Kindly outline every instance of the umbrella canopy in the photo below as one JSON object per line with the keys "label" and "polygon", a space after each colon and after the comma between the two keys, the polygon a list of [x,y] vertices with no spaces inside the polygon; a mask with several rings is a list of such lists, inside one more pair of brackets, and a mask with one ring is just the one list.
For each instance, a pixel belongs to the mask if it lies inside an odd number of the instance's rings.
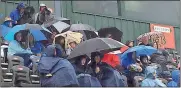
{"label": "umbrella canopy", "polygon": [[60,34],[62,31],[63,30],[69,27],[70,27],[70,25],[60,21],[57,22],[52,25],[57,29],[57,30]]}
{"label": "umbrella canopy", "polygon": [[132,59],[131,55],[129,55],[133,52],[136,52],[136,56],[145,55],[151,55],[156,52],[157,52],[157,49],[154,48],[149,46],[139,45],[141,46],[137,46],[130,48],[121,55],[121,64],[125,67],[126,67],[131,64],[134,63],[135,63]]}
{"label": "umbrella canopy", "polygon": [[60,37],[58,36],[63,36],[65,39],[65,48],[68,48],[70,42],[68,42],[68,40],[72,40],[76,42],[78,45],[82,40],[83,35],[81,33],[68,31],[63,33],[62,33],[55,36],[54,41],[54,45],[55,43],[55,38]]}
{"label": "umbrella canopy", "polygon": [[83,55],[87,55],[93,52],[100,51],[106,51],[111,52],[109,51],[114,51],[114,50],[119,48],[120,50],[120,46],[121,47],[125,45],[115,40],[108,38],[95,38],[88,40],[84,41],[81,43],[74,49],[73,50],[68,58],[70,59],[75,57]]}
{"label": "umbrella canopy", "polygon": [[156,38],[164,36],[162,32],[150,32],[143,34],[138,37],[137,40],[144,43],[144,44],[148,44],[150,42],[148,41],[155,42],[153,41],[155,37]]}
{"label": "umbrella canopy", "polygon": [[30,32],[34,37],[36,41],[45,40],[46,40],[46,38],[42,32],[39,30],[44,30],[40,25],[36,24],[26,24],[22,25],[18,25],[12,28],[7,34],[4,38],[6,40],[10,42],[10,41],[14,40],[14,34],[20,31],[25,30],[30,30]]}
{"label": "umbrella canopy", "polygon": [[122,36],[123,34],[124,33],[117,28],[115,27],[109,27],[107,28],[102,28],[98,31],[98,35],[101,37],[105,38],[108,34],[111,34],[112,35],[112,39],[114,39],[121,42]]}
{"label": "umbrella canopy", "polygon": [[8,34],[7,33],[11,30],[11,28],[4,25],[1,25],[0,30],[1,36],[4,37]]}
{"label": "umbrella canopy", "polygon": [[95,28],[89,25],[85,24],[73,24],[68,28],[67,28],[61,32],[72,31],[79,32],[83,34],[84,35],[83,38],[84,40],[88,40],[89,39],[98,37],[98,35],[94,32],[96,31]]}

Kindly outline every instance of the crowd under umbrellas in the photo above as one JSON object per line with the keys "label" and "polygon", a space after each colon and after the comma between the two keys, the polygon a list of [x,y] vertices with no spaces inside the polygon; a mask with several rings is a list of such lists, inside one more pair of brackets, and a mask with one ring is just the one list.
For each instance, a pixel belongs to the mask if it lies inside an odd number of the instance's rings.
{"label": "crowd under umbrellas", "polygon": [[[98,31],[93,27],[87,24],[68,24],[60,20],[54,18],[41,24],[29,24],[29,23],[13,26],[15,27],[10,28],[2,25],[0,30],[3,40],[8,43],[1,47],[1,56],[4,58],[3,63],[7,63],[8,65],[7,71],[3,71],[3,74],[13,73],[13,76],[11,77],[12,81],[9,81],[10,85],[8,86],[29,86],[56,87],[78,87],[76,86],[85,87],[125,87],[129,86],[138,87],[163,87],[167,86],[172,87],[176,87],[180,86],[179,79],[179,73],[178,69],[181,69],[176,67],[179,63],[177,57],[176,61],[171,60],[173,59],[169,56],[170,54],[165,49],[161,50],[156,47],[145,42],[153,35],[161,35],[161,33],[148,33],[141,35],[137,38],[140,44],[133,46],[127,46],[121,42],[122,35],[125,34],[119,30],[121,29],[114,27],[102,28]],[[41,81],[38,83],[31,80],[27,74],[35,77],[39,77],[38,81]],[[23,72],[26,73],[25,78],[20,78]],[[2,82],[7,83],[4,78]],[[115,53],[115,51],[119,51],[119,53]],[[22,72],[20,75],[18,72]]]}

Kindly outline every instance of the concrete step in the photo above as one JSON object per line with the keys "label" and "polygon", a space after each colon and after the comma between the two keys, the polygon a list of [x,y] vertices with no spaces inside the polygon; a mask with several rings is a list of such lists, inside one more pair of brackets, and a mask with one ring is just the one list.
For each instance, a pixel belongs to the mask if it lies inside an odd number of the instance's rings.
{"label": "concrete step", "polygon": [[7,67],[8,63],[1,63],[1,65],[6,65]]}
{"label": "concrete step", "polygon": [[4,82],[12,82],[12,79],[3,79]]}
{"label": "concrete step", "polygon": [[39,78],[39,76],[37,75],[30,75],[30,77],[35,78]]}
{"label": "concrete step", "polygon": [[5,73],[5,75],[9,76],[13,76],[13,73]]}
{"label": "concrete step", "polygon": [[41,82],[39,81],[32,81],[32,84],[39,84]]}

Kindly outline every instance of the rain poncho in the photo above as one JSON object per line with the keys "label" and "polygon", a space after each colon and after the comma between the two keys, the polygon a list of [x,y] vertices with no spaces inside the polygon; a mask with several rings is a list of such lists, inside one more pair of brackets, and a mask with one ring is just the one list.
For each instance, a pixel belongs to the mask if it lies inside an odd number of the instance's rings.
{"label": "rain poncho", "polygon": [[56,49],[52,46],[48,46],[46,50],[45,48],[45,53],[42,55],[45,55],[41,58],[39,63],[38,66],[39,73],[41,74],[40,81],[41,81],[41,85],[44,87],[60,87],[65,86],[78,85],[78,81],[76,77],[75,71],[73,67],[69,61],[65,59],[57,57],[58,56],[54,57],[54,49]]}
{"label": "rain poncho", "polygon": [[27,49],[23,49],[19,43],[15,40],[14,40],[10,42],[8,49],[8,55],[13,55],[19,53],[17,54],[21,53],[25,53],[32,54],[31,50]]}
{"label": "rain poncho", "polygon": [[179,70],[176,70],[172,71],[172,81],[171,81],[166,85],[169,87],[179,87],[180,79],[180,71]]}
{"label": "rain poncho", "polygon": [[164,87],[167,86],[163,83],[162,82],[162,81],[157,78],[154,79],[154,74],[156,74],[156,67],[152,66],[148,66],[147,68],[146,66],[145,73],[145,78],[142,82],[141,85],[143,87]]}
{"label": "rain poncho", "polygon": [[119,72],[115,70],[110,66],[105,63],[102,63],[102,66],[99,68],[101,68],[101,72],[102,78],[101,76],[100,82],[103,87],[123,87],[127,86],[125,85],[122,77]]}
{"label": "rain poncho", "polygon": [[98,79],[97,78],[92,76],[88,74],[80,74],[77,76],[78,82],[79,80],[80,87],[101,87],[101,85]]}

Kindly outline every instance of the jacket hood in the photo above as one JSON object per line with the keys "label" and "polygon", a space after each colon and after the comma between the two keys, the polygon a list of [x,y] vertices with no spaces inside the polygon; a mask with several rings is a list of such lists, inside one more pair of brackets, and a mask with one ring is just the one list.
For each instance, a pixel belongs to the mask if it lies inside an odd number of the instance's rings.
{"label": "jacket hood", "polygon": [[17,9],[20,8],[25,8],[25,7],[24,3],[20,3],[17,5]]}
{"label": "jacket hood", "polygon": [[172,71],[172,76],[173,82],[174,80],[177,84],[178,83],[180,82],[180,71],[179,70],[176,70]]}
{"label": "jacket hood", "polygon": [[148,78],[153,78],[156,73],[156,67],[154,66],[147,66],[145,70],[145,77]]}
{"label": "jacket hood", "polygon": [[54,57],[55,46],[53,45],[49,45],[44,51],[44,56],[49,57]]}

